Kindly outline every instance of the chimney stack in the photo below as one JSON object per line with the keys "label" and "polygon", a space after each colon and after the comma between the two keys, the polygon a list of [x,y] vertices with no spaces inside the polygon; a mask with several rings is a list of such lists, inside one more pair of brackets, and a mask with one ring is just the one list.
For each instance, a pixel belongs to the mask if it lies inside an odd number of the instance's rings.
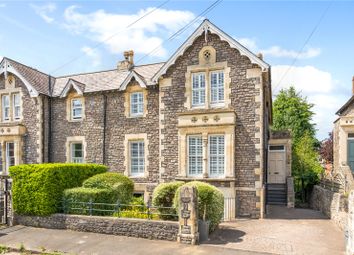
{"label": "chimney stack", "polygon": [[263,60],[263,54],[261,52],[257,54],[257,57],[262,60]]}
{"label": "chimney stack", "polygon": [[124,52],[124,60],[119,62],[117,67],[119,71],[120,70],[127,70],[131,69],[134,65],[134,52],[133,50],[129,50]]}

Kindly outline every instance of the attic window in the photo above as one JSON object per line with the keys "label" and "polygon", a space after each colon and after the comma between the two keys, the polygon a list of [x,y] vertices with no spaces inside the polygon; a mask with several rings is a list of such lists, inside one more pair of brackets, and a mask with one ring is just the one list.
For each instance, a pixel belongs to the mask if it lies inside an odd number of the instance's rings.
{"label": "attic window", "polygon": [[208,50],[207,50],[203,52],[204,58],[206,61],[209,61],[211,56],[211,52]]}

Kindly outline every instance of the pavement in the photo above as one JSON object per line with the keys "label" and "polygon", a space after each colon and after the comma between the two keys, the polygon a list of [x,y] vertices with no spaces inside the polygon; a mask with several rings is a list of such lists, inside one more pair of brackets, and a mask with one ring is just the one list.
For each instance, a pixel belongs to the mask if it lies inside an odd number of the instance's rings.
{"label": "pavement", "polygon": [[217,231],[212,234],[209,240],[198,246],[193,246],[178,244],[174,242],[152,240],[92,233],[77,232],[68,230],[58,230],[16,226],[0,230],[0,244],[15,248],[19,248],[22,243],[26,249],[39,251],[44,248],[48,251],[58,251],[71,254],[88,255],[117,255],[124,254],[135,255],[139,254],[150,255],[160,254],[165,255],[190,255],[210,255],[214,254],[223,255],[240,255],[283,254],[296,255],[301,254],[320,255],[336,255],[344,254],[345,246],[344,233],[331,221],[318,212],[306,209],[292,209],[274,206],[269,208],[268,218],[259,220],[239,219],[234,222],[222,223]]}

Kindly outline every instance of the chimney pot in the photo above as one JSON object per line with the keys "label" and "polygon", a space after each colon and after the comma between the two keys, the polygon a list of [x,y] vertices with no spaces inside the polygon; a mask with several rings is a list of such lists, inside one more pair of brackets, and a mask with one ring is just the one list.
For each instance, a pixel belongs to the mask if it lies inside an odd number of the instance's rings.
{"label": "chimney pot", "polygon": [[134,55],[134,51],[132,50],[128,50],[130,51],[125,51],[123,55],[124,55],[124,60],[119,62],[117,66],[118,70],[127,70],[131,69],[134,65],[134,59],[133,61]]}
{"label": "chimney pot", "polygon": [[263,60],[263,54],[262,53],[258,53],[257,56],[259,59]]}

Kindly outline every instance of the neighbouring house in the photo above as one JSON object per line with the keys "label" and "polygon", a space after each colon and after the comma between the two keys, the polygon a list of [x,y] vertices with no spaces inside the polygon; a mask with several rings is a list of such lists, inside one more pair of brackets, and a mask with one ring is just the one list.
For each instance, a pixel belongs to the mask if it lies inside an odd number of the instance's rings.
{"label": "neighbouring house", "polygon": [[[266,196],[267,183],[280,184],[275,190],[281,191],[274,203],[287,204],[282,191],[287,188],[286,184],[289,174],[291,153],[288,134],[281,136],[274,135],[269,145],[270,136],[269,125],[272,121],[272,102],[270,68],[260,55],[255,55],[208,20],[204,21],[166,62],[134,66],[133,51],[124,52],[124,58],[114,70],[54,77],[5,57],[0,64],[0,83],[1,113],[0,134],[1,170],[6,174],[9,166],[24,163],[59,162],[92,162],[108,165],[111,171],[119,171],[135,180],[135,192],[142,193],[147,200],[159,182],[200,180],[213,184],[225,194],[225,218],[246,217],[259,218],[264,216],[266,202],[272,200],[272,196]],[[270,151],[268,163],[268,146]],[[267,171],[268,165],[272,171]]]}
{"label": "neighbouring house", "polygon": [[354,182],[353,178],[354,172],[354,76],[352,82],[352,91],[353,95],[351,97],[336,113],[339,117],[334,123],[333,138],[333,177],[342,185],[345,192],[348,192],[349,190],[354,188]]}

